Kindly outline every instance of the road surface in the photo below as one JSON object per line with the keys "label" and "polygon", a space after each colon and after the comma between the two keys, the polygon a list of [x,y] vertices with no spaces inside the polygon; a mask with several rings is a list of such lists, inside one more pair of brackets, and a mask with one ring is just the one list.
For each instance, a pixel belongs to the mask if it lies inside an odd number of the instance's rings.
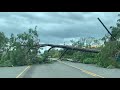
{"label": "road surface", "polygon": [[67,61],[58,61],[51,64],[42,64],[29,66],[13,67],[0,67],[0,78],[120,78],[120,69],[109,69],[98,67],[97,67],[94,65],[89,64],[75,63]]}
{"label": "road surface", "polygon": [[[18,67],[0,67],[0,78],[15,78],[20,75],[23,71],[24,70],[28,67],[26,66],[20,66]],[[27,71],[23,72],[26,73],[26,72]],[[21,77],[23,75],[22,73]]]}
{"label": "road surface", "polygon": [[32,68],[28,70],[26,74],[25,74],[23,78],[89,78],[87,77],[92,78],[94,77],[88,74],[84,74],[86,73],[82,72],[79,70],[66,65],[62,64],[58,62],[53,63],[55,64],[49,64],[39,65],[35,65],[31,67]]}

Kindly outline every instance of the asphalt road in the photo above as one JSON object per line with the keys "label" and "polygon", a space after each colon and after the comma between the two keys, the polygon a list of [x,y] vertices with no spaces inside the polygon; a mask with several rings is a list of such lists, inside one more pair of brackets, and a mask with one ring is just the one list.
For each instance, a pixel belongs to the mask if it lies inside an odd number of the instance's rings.
{"label": "asphalt road", "polygon": [[[28,67],[26,66],[20,66],[18,67],[0,67],[0,78],[15,78],[22,72],[23,72],[24,69]],[[25,73],[27,70],[24,72]],[[22,75],[21,74],[21,76],[22,76]]]}
{"label": "asphalt road", "polygon": [[97,67],[94,65],[89,64],[75,63],[67,61],[57,61],[59,62],[55,62],[52,64],[43,64],[28,66],[12,67],[0,67],[0,78],[120,78],[120,69],[109,69],[98,67]]}
{"label": "asphalt road", "polygon": [[30,68],[25,75],[24,74],[23,78],[120,78],[120,69],[110,69],[98,67],[94,66],[96,65],[89,64],[75,63],[67,61],[58,61],[60,62],[56,62],[53,64],[49,64],[37,65],[31,66],[31,70]]}
{"label": "asphalt road", "polygon": [[49,64],[39,65],[35,65],[30,68],[32,69],[29,69],[25,75],[24,74],[23,78],[94,78],[94,77],[88,74],[86,74],[83,72],[82,72],[79,70],[63,64],[58,62],[53,63],[55,64]]}

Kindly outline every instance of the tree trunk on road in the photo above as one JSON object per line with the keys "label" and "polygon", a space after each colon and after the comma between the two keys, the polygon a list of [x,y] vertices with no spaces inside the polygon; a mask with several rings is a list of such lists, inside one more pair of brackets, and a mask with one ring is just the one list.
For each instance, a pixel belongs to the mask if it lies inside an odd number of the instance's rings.
{"label": "tree trunk on road", "polygon": [[98,53],[100,52],[100,50],[94,49],[88,49],[75,47],[69,46],[61,45],[47,44],[41,44],[37,45],[34,45],[33,48],[38,48],[42,47],[49,46],[53,48],[62,48],[70,50],[75,50],[85,52]]}

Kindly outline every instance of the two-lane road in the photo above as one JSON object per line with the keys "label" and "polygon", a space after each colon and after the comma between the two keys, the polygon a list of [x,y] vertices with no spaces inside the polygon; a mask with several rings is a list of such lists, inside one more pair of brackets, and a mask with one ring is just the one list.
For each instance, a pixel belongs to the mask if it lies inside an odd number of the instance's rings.
{"label": "two-lane road", "polygon": [[43,64],[28,66],[11,67],[0,67],[0,78],[120,78],[120,69],[109,69],[98,67],[97,67],[94,65],[89,64],[75,63],[67,61],[58,61],[56,62],[55,62],[51,64]]}
{"label": "two-lane road", "polygon": [[76,69],[71,67],[58,62],[53,63],[55,64],[48,64],[38,65],[34,65],[31,67],[32,68],[28,70],[26,74],[25,74],[23,78],[94,78],[94,77],[90,75],[80,71],[81,70]]}

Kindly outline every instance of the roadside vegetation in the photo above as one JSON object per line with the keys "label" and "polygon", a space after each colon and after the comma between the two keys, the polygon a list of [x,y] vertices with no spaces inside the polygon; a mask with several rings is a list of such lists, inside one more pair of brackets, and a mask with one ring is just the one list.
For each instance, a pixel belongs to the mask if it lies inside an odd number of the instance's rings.
{"label": "roadside vegetation", "polygon": [[[35,26],[35,29],[29,29],[28,32],[25,32],[17,34],[18,35],[11,34],[10,38],[6,37],[4,33],[2,32],[0,32],[0,66],[19,66],[35,64],[48,63],[52,63],[52,61],[48,58],[59,58],[62,52],[63,54],[64,50],[65,49],[59,49],[61,50],[55,49],[53,48],[50,52],[46,51],[42,54],[41,55],[40,49],[42,49],[43,48],[35,47],[33,46],[36,45],[40,43],[38,32],[37,31]],[[64,60],[69,59],[67,58],[74,60],[72,61],[86,64],[95,64],[98,66],[106,68],[120,68],[120,19],[118,19],[116,25],[111,27],[110,26],[111,32],[113,36],[111,36],[108,34],[106,34],[103,38],[99,39],[93,38],[94,37],[85,38],[81,38],[77,41],[71,40],[71,46],[75,47],[93,49],[97,49],[101,50],[101,52],[97,54],[95,53],[84,52],[68,50],[64,56],[63,55]],[[100,43],[103,42],[103,44]],[[114,37],[115,39],[112,38]]]}
{"label": "roadside vegetation", "polygon": [[[67,51],[65,55],[63,57],[64,59],[62,60],[66,60],[67,58],[71,58],[74,62],[78,62],[86,64],[96,64],[98,66],[106,68],[120,68],[120,19],[118,19],[116,25],[117,26],[112,26],[110,27],[112,35],[111,37],[109,34],[106,34],[103,38],[99,39],[96,39],[92,37],[79,39],[78,41],[71,40],[72,46],[77,47],[84,48],[97,49],[101,50],[101,52],[97,54],[93,53],[82,52],[69,50],[70,51]],[[61,49],[58,53],[59,53],[59,55],[65,50]],[[101,46],[100,42],[101,43],[100,41],[104,42],[103,43]],[[95,45],[96,45],[96,47],[92,47]],[[57,57],[58,56],[54,57],[57,58]],[[115,39],[112,38],[114,37]]]}
{"label": "roadside vegetation", "polygon": [[0,66],[18,66],[29,65],[33,64],[46,62],[47,64],[47,62],[48,61],[44,60],[44,56],[42,57],[39,56],[40,52],[39,48],[35,47],[32,46],[39,44],[38,43],[41,41],[38,38],[38,34],[35,26],[35,29],[29,29],[28,32],[21,33],[16,35],[13,34],[12,33],[10,38],[7,38],[3,32],[0,32]]}

